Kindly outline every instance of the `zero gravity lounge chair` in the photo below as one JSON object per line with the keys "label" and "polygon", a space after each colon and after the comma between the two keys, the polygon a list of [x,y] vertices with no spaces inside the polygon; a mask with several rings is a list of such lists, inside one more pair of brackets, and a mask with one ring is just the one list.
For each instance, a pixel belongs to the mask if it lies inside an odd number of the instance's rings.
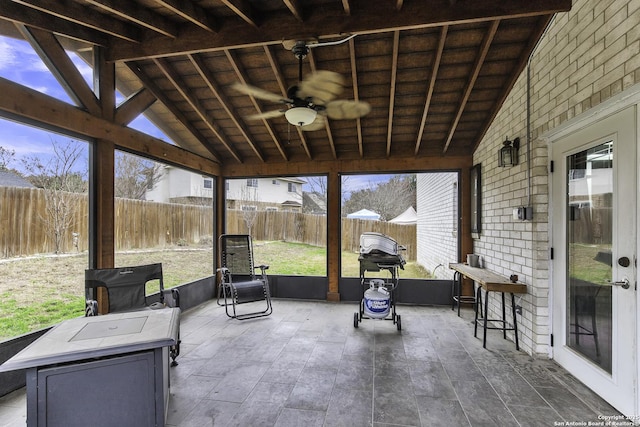
{"label": "zero gravity lounge chair", "polygon": [[[108,313],[112,313],[153,309],[161,309],[167,307],[180,307],[180,297],[178,289],[164,289],[162,263],[152,264],[128,267],[96,269],[85,269],[85,285],[86,299],[85,316],[98,316],[97,296],[99,287],[105,289]],[[177,366],[176,359],[180,352],[180,341],[178,332],[178,343],[170,348],[171,366]],[[159,288],[159,293],[152,292],[147,296],[147,282],[158,280]]]}
{"label": "zero gravity lounge chair", "polygon": [[[272,309],[269,286],[266,271],[270,267],[266,265],[254,266],[252,240],[250,235],[234,235],[229,234],[219,236],[219,251],[221,259],[221,267],[217,270],[220,275],[218,295],[218,304],[225,307],[227,316],[240,320],[271,315]],[[258,310],[240,314],[237,310],[238,305],[246,303],[255,303],[264,301]],[[260,269],[260,274],[256,274],[256,269]]]}

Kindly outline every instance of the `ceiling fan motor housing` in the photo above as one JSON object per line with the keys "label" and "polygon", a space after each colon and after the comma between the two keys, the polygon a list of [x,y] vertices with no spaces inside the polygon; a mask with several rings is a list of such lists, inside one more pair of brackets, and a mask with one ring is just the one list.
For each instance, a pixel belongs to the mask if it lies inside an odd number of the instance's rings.
{"label": "ceiling fan motor housing", "polygon": [[309,52],[309,49],[304,41],[298,41],[292,49],[292,51],[295,57],[299,59],[304,59]]}

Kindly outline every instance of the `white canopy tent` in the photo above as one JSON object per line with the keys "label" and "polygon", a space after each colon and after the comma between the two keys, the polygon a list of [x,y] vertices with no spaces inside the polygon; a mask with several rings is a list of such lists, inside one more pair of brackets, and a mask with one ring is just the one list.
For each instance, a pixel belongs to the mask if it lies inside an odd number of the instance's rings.
{"label": "white canopy tent", "polygon": [[408,207],[403,213],[394,218],[388,221],[391,223],[409,225],[417,223],[417,213],[413,207],[413,206]]}
{"label": "white canopy tent", "polygon": [[377,221],[380,219],[380,215],[372,211],[365,209],[363,209],[356,212],[347,215],[347,218],[352,219],[374,220]]}

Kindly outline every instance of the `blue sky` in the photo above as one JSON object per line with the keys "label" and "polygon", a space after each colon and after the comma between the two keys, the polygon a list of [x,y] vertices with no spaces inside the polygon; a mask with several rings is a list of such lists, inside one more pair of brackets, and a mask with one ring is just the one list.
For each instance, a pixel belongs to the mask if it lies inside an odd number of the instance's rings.
{"label": "blue sky", "polygon": [[[65,91],[32,48],[28,42],[0,36],[0,76],[71,104],[74,104]],[[13,122],[0,117],[0,145],[6,149],[15,151],[15,159],[19,160],[25,156],[37,156],[45,159],[51,151],[52,141],[65,142],[71,138],[67,136],[45,131],[29,126]],[[355,191],[365,188],[369,188],[380,182],[386,181],[393,175],[351,175],[344,181],[349,191]],[[142,115],[131,123],[130,127],[169,142],[169,138]],[[91,67],[76,55],[70,52],[70,57],[87,82],[91,84],[93,76]],[[20,169],[19,161],[15,161],[12,167]],[[121,102],[124,98],[118,94],[115,102]]]}
{"label": "blue sky", "polygon": [[[28,42],[0,36],[0,76],[68,103],[73,104],[69,96],[32,48]],[[51,141],[63,141],[70,140],[67,136],[41,130],[36,128],[0,118],[0,146],[15,151],[15,158],[19,159],[26,155],[47,156],[51,149]],[[140,116],[130,124],[130,127],[167,141],[171,140],[144,117]],[[92,69],[86,63],[73,53],[69,53],[72,60],[89,85],[92,81]],[[124,98],[120,94],[116,94],[117,102],[121,102]],[[20,165],[12,165],[16,168]]]}

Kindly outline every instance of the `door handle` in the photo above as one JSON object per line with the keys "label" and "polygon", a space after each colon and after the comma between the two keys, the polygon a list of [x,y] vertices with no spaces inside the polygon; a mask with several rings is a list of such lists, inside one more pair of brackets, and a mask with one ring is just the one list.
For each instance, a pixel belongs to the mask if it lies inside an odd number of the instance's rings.
{"label": "door handle", "polygon": [[623,288],[624,289],[628,289],[630,286],[629,280],[626,278],[625,278],[621,281],[609,281],[605,283],[612,286],[619,286]]}

